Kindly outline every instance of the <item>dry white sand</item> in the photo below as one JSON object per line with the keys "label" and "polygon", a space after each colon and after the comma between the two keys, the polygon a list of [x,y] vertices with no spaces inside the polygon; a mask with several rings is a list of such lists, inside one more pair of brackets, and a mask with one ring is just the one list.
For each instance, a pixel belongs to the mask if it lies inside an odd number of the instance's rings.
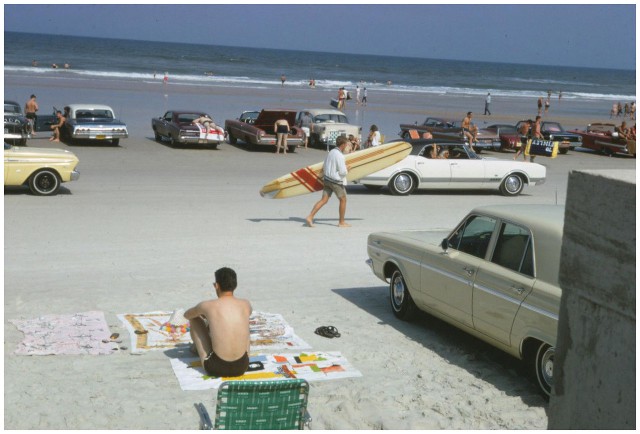
{"label": "dry white sand", "polygon": [[[503,203],[565,203],[567,174],[572,169],[635,168],[635,159],[605,157],[586,152],[573,152],[546,162],[549,177],[543,186],[527,187],[519,198],[505,198],[493,192],[418,193],[406,198],[368,192],[360,186],[349,187],[347,218],[352,228],[338,229],[335,197],[318,215],[315,228],[304,227],[304,219],[320,194],[277,201],[260,198],[258,191],[264,183],[289,171],[323,159],[324,151],[308,149],[285,157],[224,144],[218,149],[176,149],[153,141],[149,118],[162,115],[166,108],[204,108],[220,121],[238,116],[242,110],[272,106],[325,106],[333,93],[278,88],[252,91],[220,88],[200,90],[170,88],[166,96],[160,88],[109,82],[34,82],[5,75],[5,97],[21,100],[36,92],[42,108],[74,102],[110,103],[128,123],[131,136],[118,147],[56,145],[73,150],[80,158],[81,180],[66,184],[59,196],[48,198],[31,197],[24,189],[5,189],[4,427],[8,429],[195,429],[199,422],[193,403],[204,402],[212,413],[214,391],[182,392],[164,352],[150,352],[136,357],[124,351],[110,356],[17,356],[12,353],[23,336],[7,320],[94,310],[104,311],[112,331],[126,335],[115,314],[188,307],[212,295],[213,271],[227,265],[239,272],[238,296],[250,299],[255,310],[282,314],[300,336],[316,350],[340,350],[364,377],[311,384],[309,407],[315,429],[543,429],[547,427],[546,403],[523,374],[520,362],[427,315],[412,324],[396,320],[388,305],[387,285],[373,276],[366,264],[366,235],[377,230],[431,229],[436,237],[452,228],[473,206]],[[454,114],[467,112],[469,100],[439,97],[372,95],[367,110],[348,107],[347,113],[365,127],[376,122],[389,139],[396,135],[398,122],[419,120],[427,113]],[[495,121],[529,117],[535,101],[510,101],[509,115],[495,115]],[[312,333],[320,325],[335,325],[343,336],[328,340]],[[561,116],[568,128],[594,121],[568,111]],[[54,147],[43,136],[29,142],[29,146]],[[497,100],[491,110],[500,113]],[[490,153],[503,159],[512,155]]]}

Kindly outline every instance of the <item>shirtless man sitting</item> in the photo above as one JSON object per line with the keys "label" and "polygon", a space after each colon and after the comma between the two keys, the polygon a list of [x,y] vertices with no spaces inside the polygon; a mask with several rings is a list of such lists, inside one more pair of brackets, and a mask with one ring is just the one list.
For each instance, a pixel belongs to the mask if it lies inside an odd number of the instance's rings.
{"label": "shirtless man sitting", "polygon": [[248,300],[237,298],[233,294],[237,286],[236,272],[227,267],[216,270],[214,286],[218,298],[213,300],[206,300],[187,310],[184,315],[190,322],[190,330],[191,336],[205,371],[211,376],[220,377],[231,377],[243,375],[249,367],[249,356],[250,338],[249,319],[252,309]]}
{"label": "shirtless man sitting", "polygon": [[57,111],[56,114],[57,120],[58,118],[58,123],[56,124],[51,125],[51,129],[53,130],[53,136],[48,140],[55,142],[60,142],[60,138],[61,134],[60,130],[64,125],[67,119],[63,116],[61,111]]}

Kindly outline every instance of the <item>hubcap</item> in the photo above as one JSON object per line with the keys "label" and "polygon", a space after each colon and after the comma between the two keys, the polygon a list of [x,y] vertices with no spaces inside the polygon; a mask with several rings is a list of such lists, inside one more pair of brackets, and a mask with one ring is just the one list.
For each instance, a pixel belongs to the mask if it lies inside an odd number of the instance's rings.
{"label": "hubcap", "polygon": [[394,278],[392,290],[392,294],[394,305],[395,307],[399,308],[402,304],[404,297],[405,293],[405,289],[402,280],[403,279],[399,276]]}
{"label": "hubcap", "polygon": [[410,188],[412,184],[412,180],[410,176],[402,174],[397,176],[394,183],[396,187],[397,190],[401,192],[407,192]]}
{"label": "hubcap", "polygon": [[505,183],[505,187],[510,193],[514,193],[518,192],[521,187],[522,183],[521,179],[517,176],[511,176],[509,177],[508,177]]}
{"label": "hubcap", "polygon": [[54,182],[52,176],[48,174],[45,174],[40,176],[39,175],[37,185],[39,189],[43,192],[47,192],[51,190],[54,184]]}
{"label": "hubcap", "polygon": [[549,347],[545,352],[542,357],[540,369],[544,380],[547,384],[552,385],[553,383],[553,373],[554,355],[555,351],[553,347]]}

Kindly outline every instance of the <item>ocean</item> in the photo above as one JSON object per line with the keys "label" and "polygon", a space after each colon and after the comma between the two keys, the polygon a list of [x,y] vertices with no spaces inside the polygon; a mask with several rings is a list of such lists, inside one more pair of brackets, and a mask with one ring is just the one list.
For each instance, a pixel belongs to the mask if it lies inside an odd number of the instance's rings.
{"label": "ocean", "polygon": [[[636,99],[636,72],[628,70],[444,60],[434,59],[269,49],[126,40],[4,32],[4,74],[74,77],[137,81],[151,81],[161,79],[167,71],[171,84],[207,86],[236,86],[246,88],[265,88],[280,86],[280,78],[284,73],[287,86],[307,87],[313,77],[318,88],[336,89],[342,86],[354,91],[356,85],[380,92],[408,92],[443,95],[451,94],[486,95],[489,91],[493,96],[512,97],[544,97],[550,89],[555,96],[561,90],[563,99],[604,100],[630,102]],[[67,62],[71,67],[66,71],[62,66]],[[55,70],[50,66],[55,63],[61,67]],[[37,67],[32,66],[32,60],[39,62]]]}

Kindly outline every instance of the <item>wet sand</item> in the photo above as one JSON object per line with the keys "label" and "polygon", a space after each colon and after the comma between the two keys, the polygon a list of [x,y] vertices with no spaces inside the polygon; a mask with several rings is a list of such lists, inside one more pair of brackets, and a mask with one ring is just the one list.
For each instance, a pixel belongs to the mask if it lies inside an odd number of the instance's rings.
{"label": "wet sand", "polygon": [[[163,351],[134,356],[125,351],[109,356],[60,356],[26,357],[12,354],[23,336],[8,320],[95,310],[103,311],[112,331],[126,334],[115,314],[187,308],[212,294],[213,271],[227,265],[239,272],[238,296],[250,299],[255,310],[280,313],[315,350],[340,351],[364,376],[360,378],[311,383],[309,406],[314,429],[546,429],[546,403],[523,375],[519,361],[427,315],[410,324],[395,319],[388,304],[387,286],[365,265],[367,234],[378,230],[428,229],[441,239],[474,205],[566,202],[567,175],[571,170],[635,168],[635,159],[624,157],[609,158],[589,152],[576,151],[542,163],[547,166],[547,182],[541,186],[527,187],[518,198],[506,198],[492,192],[420,192],[406,198],[370,192],[359,186],[348,186],[347,221],[352,228],[338,228],[338,202],[333,198],[317,215],[314,228],[306,228],[304,220],[320,194],[281,200],[265,200],[257,193],[262,185],[282,174],[325,158],[323,150],[301,149],[286,157],[224,144],[217,150],[197,148],[180,149],[154,142],[149,120],[170,108],[205,109],[220,123],[249,109],[325,107],[334,94],[320,89],[280,89],[196,88],[155,83],[36,79],[5,76],[5,97],[23,103],[31,93],[37,94],[42,112],[74,102],[108,103],[128,125],[131,137],[118,147],[53,145],[41,134],[28,146],[69,148],[80,157],[80,180],[64,185],[59,196],[48,198],[31,197],[24,189],[5,189],[5,345],[5,429],[196,429],[199,422],[194,402],[204,402],[212,414],[214,391],[182,391]],[[479,126],[484,122],[483,99],[441,96],[370,94],[367,109],[348,105],[345,113],[365,130],[374,122],[389,139],[397,135],[399,122],[421,121],[427,114],[460,117],[468,110],[476,111]],[[602,103],[603,117],[590,116],[579,102],[563,100],[560,108],[550,107],[553,116],[568,129],[608,119],[608,102]],[[512,122],[535,115],[535,100],[493,100],[491,122]],[[312,333],[320,325],[334,325],[342,337],[329,340]],[[497,158],[512,158],[512,154],[486,153]]]}

